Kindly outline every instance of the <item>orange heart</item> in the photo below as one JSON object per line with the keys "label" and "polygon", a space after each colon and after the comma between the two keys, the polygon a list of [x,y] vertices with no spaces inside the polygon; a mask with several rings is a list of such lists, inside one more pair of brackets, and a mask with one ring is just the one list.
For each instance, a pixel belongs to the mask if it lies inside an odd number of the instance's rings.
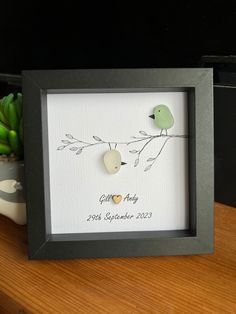
{"label": "orange heart", "polygon": [[119,204],[121,202],[122,198],[122,196],[120,195],[113,195],[112,198],[115,204]]}

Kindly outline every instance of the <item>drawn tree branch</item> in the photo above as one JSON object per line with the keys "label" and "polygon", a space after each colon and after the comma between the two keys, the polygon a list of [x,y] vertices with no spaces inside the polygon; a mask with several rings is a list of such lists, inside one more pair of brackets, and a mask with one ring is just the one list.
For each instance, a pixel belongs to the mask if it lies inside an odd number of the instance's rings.
{"label": "drawn tree branch", "polygon": [[132,154],[137,154],[137,158],[136,158],[134,163],[134,167],[137,167],[139,163],[141,155],[143,152],[153,140],[160,138],[165,138],[165,140],[156,156],[147,159],[147,162],[151,162],[143,171],[147,171],[151,169],[154,163],[155,163],[169,140],[175,138],[187,138],[187,135],[163,135],[165,134],[152,135],[148,134],[144,131],[139,131],[140,136],[132,136],[130,141],[125,142],[113,141],[106,141],[97,136],[93,136],[94,142],[89,142],[80,140],[76,138],[70,134],[65,134],[66,139],[61,140],[63,145],[59,146],[56,150],[63,150],[67,148],[78,155],[82,153],[85,149],[99,145],[108,145],[110,150],[113,144],[115,148],[119,145],[126,145],[128,146],[137,143],[144,143],[142,147],[138,149],[133,149],[128,152]]}

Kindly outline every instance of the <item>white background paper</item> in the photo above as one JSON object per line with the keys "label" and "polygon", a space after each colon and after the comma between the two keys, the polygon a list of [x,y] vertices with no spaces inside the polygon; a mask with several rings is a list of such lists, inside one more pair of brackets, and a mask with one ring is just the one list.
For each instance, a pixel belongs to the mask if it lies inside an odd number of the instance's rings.
{"label": "white background paper", "polygon": [[[153,108],[159,104],[165,104],[170,108],[175,120],[174,126],[169,130],[167,134],[187,135],[187,94],[182,92],[170,93],[124,93],[78,94],[51,94],[47,95],[50,178],[51,214],[52,233],[78,233],[153,230],[175,230],[188,228],[188,174],[187,139],[181,138],[172,138],[168,142],[150,171],[144,172],[148,158],[153,157],[158,153],[165,138],[154,139],[145,149],[141,155],[138,167],[134,168],[135,154],[130,154],[129,150],[141,148],[145,142],[128,145],[118,145],[117,148],[122,156],[122,161],[127,162],[116,175],[111,175],[106,172],[103,163],[103,155],[110,148],[107,144],[88,147],[79,155],[67,148],[60,151],[56,149],[62,145],[61,140],[66,139],[65,134],[71,134],[76,138],[91,143],[95,142],[92,136],[96,135],[105,141],[130,142],[132,136],[141,136],[138,131],[142,130],[152,135],[161,133],[149,116],[153,113]],[[118,219],[111,222],[102,219],[98,221],[87,221],[88,216],[92,214],[104,216],[108,211],[112,215],[132,214],[135,218],[138,213],[152,212],[151,219]],[[135,193],[138,198],[136,205],[129,202],[122,202],[116,205],[111,201],[100,205],[99,200],[102,194],[120,194],[124,197],[129,193],[132,197]]]}

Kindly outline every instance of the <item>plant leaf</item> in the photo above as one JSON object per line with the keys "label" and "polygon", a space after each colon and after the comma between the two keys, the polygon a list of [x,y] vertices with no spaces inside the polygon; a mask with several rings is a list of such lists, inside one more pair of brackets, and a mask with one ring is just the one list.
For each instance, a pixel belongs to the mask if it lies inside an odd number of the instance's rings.
{"label": "plant leaf", "polygon": [[144,131],[139,131],[139,133],[145,136],[149,135]]}
{"label": "plant leaf", "polygon": [[61,140],[62,143],[67,144],[71,144],[71,142],[67,140]]}
{"label": "plant leaf", "polygon": [[78,155],[82,153],[82,148],[80,148],[76,153],[76,155]]}
{"label": "plant leaf", "polygon": [[97,137],[98,136],[93,136],[93,138],[97,141],[102,141],[101,138]]}
{"label": "plant leaf", "polygon": [[138,151],[136,150],[130,150],[132,151],[128,151],[133,154],[138,153]]}
{"label": "plant leaf", "polygon": [[74,139],[72,135],[70,134],[66,134],[65,136],[70,139]]}
{"label": "plant leaf", "polygon": [[62,145],[64,146],[60,146],[56,149],[58,150],[62,150],[67,146]]}
{"label": "plant leaf", "polygon": [[145,171],[147,171],[151,169],[152,165],[151,164],[147,166],[144,170]]}
{"label": "plant leaf", "polygon": [[155,160],[155,158],[149,158],[148,157],[147,162],[151,162]]}
{"label": "plant leaf", "polygon": [[71,151],[75,151],[78,150],[78,147],[71,147],[70,149]]}
{"label": "plant leaf", "polygon": [[137,167],[139,163],[139,159],[138,157],[135,161],[134,166],[135,167]]}

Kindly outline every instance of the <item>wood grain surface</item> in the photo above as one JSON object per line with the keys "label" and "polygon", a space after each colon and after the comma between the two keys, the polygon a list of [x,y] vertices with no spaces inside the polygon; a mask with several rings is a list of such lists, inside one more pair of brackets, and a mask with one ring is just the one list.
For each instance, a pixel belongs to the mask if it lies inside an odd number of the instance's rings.
{"label": "wood grain surface", "polygon": [[236,313],[236,209],[216,203],[215,210],[215,253],[211,255],[165,257],[125,258],[103,259],[87,259],[60,261],[27,261],[27,247],[26,228],[15,224],[6,218],[0,216],[0,313],[96,313],[122,313],[126,314],[135,313]]}

